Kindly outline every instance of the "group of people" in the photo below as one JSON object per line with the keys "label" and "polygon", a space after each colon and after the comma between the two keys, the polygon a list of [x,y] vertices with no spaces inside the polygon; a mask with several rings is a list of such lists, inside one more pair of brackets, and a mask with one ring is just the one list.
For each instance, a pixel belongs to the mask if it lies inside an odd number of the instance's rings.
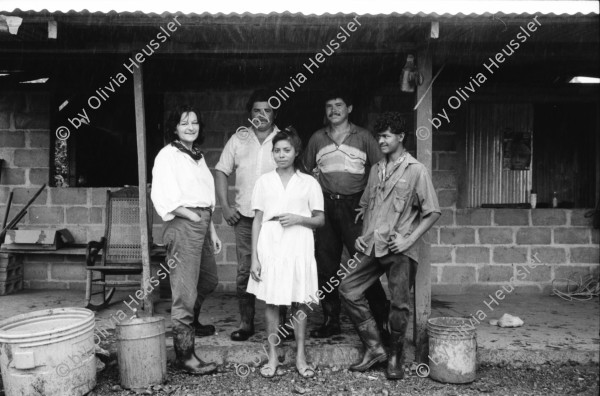
{"label": "group of people", "polygon": [[[218,197],[226,223],[234,227],[238,265],[236,282],[241,326],[230,335],[233,341],[244,341],[254,335],[255,299],[266,301],[267,334],[285,335],[297,342],[296,369],[300,375],[307,378],[315,375],[315,367],[307,361],[305,350],[307,316],[317,295],[324,313],[324,324],[310,332],[310,337],[327,338],[340,333],[340,311],[343,304],[365,347],[363,358],[349,369],[363,372],[378,363],[387,362],[386,376],[390,379],[403,378],[402,357],[410,304],[410,290],[417,268],[418,239],[435,223],[441,213],[428,170],[405,150],[405,140],[409,133],[406,122],[399,113],[383,113],[374,126],[376,138],[368,131],[349,122],[353,107],[351,98],[342,92],[332,91],[324,99],[327,125],[312,135],[305,150],[297,133],[291,126],[281,131],[275,124],[277,113],[269,104],[270,92],[258,89],[246,103],[252,126],[239,129],[228,141],[215,168],[215,179],[211,174],[200,149],[204,137],[199,111],[187,105],[172,110],[165,128],[172,141],[157,154],[153,170],[152,202],[165,223],[163,240],[167,247],[167,260],[177,254],[177,265],[171,272],[173,335],[177,361],[180,367],[193,374],[207,374],[216,370],[216,364],[201,361],[194,352],[194,337],[214,334],[214,326],[201,324],[198,319],[204,298],[215,289],[218,281],[214,256],[222,248],[211,218]],[[277,356],[277,346],[269,336],[268,362],[259,370],[263,377],[283,374]],[[347,273],[340,270],[344,246],[355,259]],[[231,203],[228,193],[228,180],[235,176],[235,200]],[[379,277],[387,275],[391,302],[387,298]],[[293,331],[285,323],[290,312],[293,319]]]}

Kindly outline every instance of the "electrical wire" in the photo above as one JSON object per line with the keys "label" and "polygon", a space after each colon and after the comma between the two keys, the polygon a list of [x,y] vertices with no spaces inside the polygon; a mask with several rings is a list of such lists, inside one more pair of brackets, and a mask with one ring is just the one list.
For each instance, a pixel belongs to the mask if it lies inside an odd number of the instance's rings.
{"label": "electrical wire", "polygon": [[[567,279],[565,278],[559,278],[552,281],[552,294],[557,296],[566,301],[587,301],[600,295],[600,284],[599,280],[590,275],[584,277],[580,277],[579,281],[571,277]],[[560,281],[566,281],[566,291],[561,290],[553,284]]]}

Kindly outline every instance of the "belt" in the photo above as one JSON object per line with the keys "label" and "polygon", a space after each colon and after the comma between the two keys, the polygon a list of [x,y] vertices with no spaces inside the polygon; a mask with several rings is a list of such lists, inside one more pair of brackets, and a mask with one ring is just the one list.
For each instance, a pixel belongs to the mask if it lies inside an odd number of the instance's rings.
{"label": "belt", "polygon": [[324,193],[324,197],[331,200],[345,200],[354,199],[358,197],[362,196],[363,192],[361,190],[361,192],[350,195],[334,194],[328,193]]}

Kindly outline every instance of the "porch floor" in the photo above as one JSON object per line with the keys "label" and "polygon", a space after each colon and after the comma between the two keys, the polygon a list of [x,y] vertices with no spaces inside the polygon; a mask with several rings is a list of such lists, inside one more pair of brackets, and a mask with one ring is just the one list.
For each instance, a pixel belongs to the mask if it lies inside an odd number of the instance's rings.
{"label": "porch floor", "polygon": [[[477,325],[478,363],[506,363],[541,364],[547,362],[567,362],[572,361],[583,363],[599,361],[600,327],[599,298],[583,302],[568,302],[552,296],[528,295],[508,295],[496,305],[487,294],[470,294],[458,296],[437,295],[432,298],[432,317],[445,316],[475,316],[479,309],[488,316]],[[196,339],[197,354],[203,359],[220,363],[250,364],[264,358],[263,345],[267,347],[264,320],[264,303],[257,303],[256,334],[246,342],[233,342],[228,335],[238,327],[238,312],[236,296],[232,294],[216,293],[207,298],[201,314],[201,323],[216,325],[217,335]],[[52,308],[83,307],[84,292],[72,290],[23,290],[15,294],[0,297],[0,320],[23,313]],[[307,352],[309,359],[319,365],[347,367],[359,358],[361,351],[361,344],[348,318],[342,313],[342,335],[324,340],[308,339]],[[117,347],[112,330],[118,320],[117,311],[122,310],[129,316],[131,312],[122,299],[131,300],[128,293],[116,294],[110,307],[96,314],[96,327],[109,329],[110,334],[100,344],[114,354]],[[505,312],[520,317],[526,323],[522,328],[500,328],[489,324],[489,319],[497,319]],[[170,315],[167,311],[170,307],[170,301],[164,300],[156,304],[157,314],[164,316],[167,329],[167,346],[169,358],[173,358]],[[295,342],[284,342],[280,347],[281,356],[286,363],[293,362]],[[321,320],[320,308],[316,308],[309,316],[309,330],[317,326]],[[414,349],[411,345],[406,353],[406,362],[414,361]],[[412,325],[407,332],[408,339],[412,339]]]}

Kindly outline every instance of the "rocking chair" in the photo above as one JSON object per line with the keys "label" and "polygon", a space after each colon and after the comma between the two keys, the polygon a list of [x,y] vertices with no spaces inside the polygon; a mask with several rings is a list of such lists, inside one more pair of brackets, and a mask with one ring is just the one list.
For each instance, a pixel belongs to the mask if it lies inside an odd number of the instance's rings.
{"label": "rocking chair", "polygon": [[[107,191],[105,231],[105,236],[99,241],[92,241],[87,244],[86,253],[86,268],[87,272],[86,287],[86,308],[94,311],[98,311],[108,306],[117,288],[140,286],[141,282],[137,280],[108,280],[106,276],[138,275],[142,273],[142,264],[141,243],[139,219],[139,200],[137,187],[127,187],[114,192]],[[153,213],[150,199],[148,199],[148,226],[151,231]],[[95,304],[92,300],[92,295],[101,295],[100,302]],[[102,254],[99,265],[96,262],[102,250]],[[94,273],[99,273],[99,278],[94,278]],[[99,291],[94,291],[95,287]]]}

